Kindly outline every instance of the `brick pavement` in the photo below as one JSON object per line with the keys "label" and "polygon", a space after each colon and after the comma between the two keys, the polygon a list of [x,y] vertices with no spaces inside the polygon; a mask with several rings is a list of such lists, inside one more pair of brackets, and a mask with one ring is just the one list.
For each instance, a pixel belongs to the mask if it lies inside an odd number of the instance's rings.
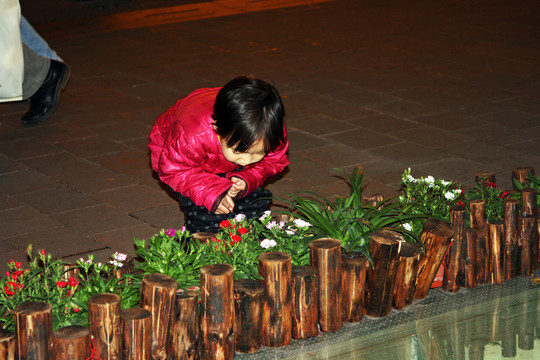
{"label": "brick pavement", "polygon": [[[276,197],[300,190],[314,190],[330,197],[346,193],[347,187],[333,168],[347,169],[362,165],[367,179],[366,194],[396,195],[402,170],[410,166],[415,176],[431,175],[470,184],[478,171],[495,171],[499,186],[509,188],[511,170],[520,166],[533,166],[540,172],[540,31],[540,4],[536,1],[396,1],[335,0],[260,11],[240,11],[236,15],[218,16],[207,2],[185,1],[170,2],[157,0],[147,3],[160,11],[144,8],[141,1],[94,1],[56,0],[45,3],[35,0],[23,1],[23,12],[72,68],[72,76],[55,115],[38,126],[22,127],[20,119],[28,103],[0,104],[0,262],[23,258],[28,243],[69,260],[91,252],[103,260],[114,251],[133,253],[133,237],[146,238],[164,227],[180,227],[184,221],[177,202],[165,194],[150,170],[146,147],[148,134],[155,117],[196,87],[219,86],[239,74],[253,74],[273,81],[284,97],[291,148],[289,169],[269,184]],[[152,22],[128,23],[128,16],[150,16],[156,17]],[[181,12],[187,9],[200,15],[193,20]],[[223,0],[243,10],[241,2]]]}

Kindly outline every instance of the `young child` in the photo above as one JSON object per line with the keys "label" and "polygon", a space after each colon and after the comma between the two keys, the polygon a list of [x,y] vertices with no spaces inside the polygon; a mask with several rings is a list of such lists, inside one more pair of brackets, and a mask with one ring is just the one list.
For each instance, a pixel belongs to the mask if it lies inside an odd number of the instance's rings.
{"label": "young child", "polygon": [[270,191],[263,188],[264,182],[270,177],[282,171],[289,163],[287,154],[288,144],[284,122],[284,108],[279,94],[273,86],[262,80],[250,77],[237,77],[221,88],[208,88],[196,90],[158,117],[151,131],[149,145],[152,169],[157,172],[161,181],[177,194],[184,211],[186,228],[191,232],[216,232],[221,221],[243,213],[250,219],[260,215],[270,207]]}

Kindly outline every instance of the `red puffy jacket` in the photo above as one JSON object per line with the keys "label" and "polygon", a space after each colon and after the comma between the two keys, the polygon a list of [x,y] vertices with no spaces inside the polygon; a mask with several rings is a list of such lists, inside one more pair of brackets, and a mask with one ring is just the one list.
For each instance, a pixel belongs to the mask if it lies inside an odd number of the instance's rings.
{"label": "red puffy jacket", "polygon": [[[289,163],[287,154],[288,144],[285,132],[285,141],[276,149],[268,154],[261,161],[242,168],[230,162],[223,156],[217,135],[214,131],[212,115],[215,99],[220,88],[198,89],[187,97],[180,100],[163,114],[157,118],[150,134],[149,148],[152,168],[157,172],[161,181],[168,185],[174,190],[189,198],[197,205],[206,207],[209,211],[214,212],[222,199],[232,185],[231,176],[239,177],[246,182],[247,188],[242,195],[244,196],[263,184],[268,178],[282,171]],[[220,177],[216,174],[225,174],[225,177]]]}

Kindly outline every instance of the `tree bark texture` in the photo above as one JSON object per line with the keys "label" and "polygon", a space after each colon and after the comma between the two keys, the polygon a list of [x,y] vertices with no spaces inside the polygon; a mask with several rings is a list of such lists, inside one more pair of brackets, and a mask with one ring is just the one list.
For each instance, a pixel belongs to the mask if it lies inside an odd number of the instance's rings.
{"label": "tree bark texture", "polygon": [[521,191],[521,214],[523,215],[536,216],[537,208],[537,193],[536,189],[530,188],[523,188]]}
{"label": "tree bark texture", "polygon": [[334,332],[338,330],[343,326],[342,313],[342,289],[341,274],[342,270],[341,255],[341,243],[339,240],[330,238],[322,238],[310,242],[310,258],[311,266],[317,269],[318,276],[319,300],[319,324],[321,332]]}
{"label": "tree bark texture", "polygon": [[504,248],[504,223],[501,221],[490,221],[489,224],[490,243],[491,255],[490,259],[491,271],[492,277],[490,283],[495,284],[503,284],[505,279],[504,278],[503,256]]}
{"label": "tree bark texture", "polygon": [[419,246],[411,243],[401,242],[398,248],[398,267],[395,282],[392,304],[395,309],[401,309],[412,304],[416,288],[416,280],[418,272],[418,266],[422,252]]}
{"label": "tree bark texture", "polygon": [[445,254],[451,242],[453,234],[453,228],[446,222],[442,220],[429,218],[425,221],[423,230],[421,234],[421,240],[424,245],[425,253],[420,256],[416,283],[415,298],[420,299],[424,298],[427,294],[441,264]]}
{"label": "tree bark texture", "polygon": [[504,202],[504,214],[503,218],[504,224],[504,254],[503,259],[504,277],[506,281],[514,278],[517,276],[519,263],[518,262],[519,249],[517,236],[518,210],[519,203],[518,200],[512,199],[506,199]]}
{"label": "tree bark texture", "polygon": [[465,282],[463,286],[469,288],[473,288],[477,286],[477,282],[476,273],[477,275],[476,266],[477,231],[475,229],[469,228],[465,230],[466,253],[464,273],[465,277]]}
{"label": "tree bark texture", "polygon": [[369,248],[373,263],[374,268],[368,267],[366,274],[366,282],[365,293],[364,314],[375,317],[380,317],[387,316],[391,310],[396,277],[398,266],[398,251],[399,243],[404,241],[403,237],[398,233],[393,231],[383,229],[373,233],[370,238]]}
{"label": "tree bark texture", "polygon": [[14,332],[3,329],[0,329],[0,359],[5,360],[15,360],[17,340]]}
{"label": "tree bark texture", "polygon": [[240,279],[234,281],[236,326],[235,330],[236,336],[236,350],[245,353],[253,353],[260,349],[262,342],[262,322],[264,294],[265,287],[260,281],[249,279]]}
{"label": "tree bark texture", "polygon": [[342,304],[343,322],[351,323],[352,322],[358,322],[362,319],[364,311],[364,304],[366,277],[366,272],[369,265],[369,261],[365,255],[359,252],[350,252],[341,254],[342,268]]}
{"label": "tree bark texture", "polygon": [[122,360],[142,360],[151,359],[152,332],[151,327],[152,323],[151,314],[148,310],[141,308],[129,308],[127,309],[122,309],[120,313],[122,326],[122,334],[123,338],[122,347]]}
{"label": "tree bark texture", "polygon": [[476,255],[477,283],[482,284],[488,282],[490,278],[490,269],[489,262],[490,258],[489,241],[489,230],[486,212],[486,205],[485,200],[474,200],[470,202],[470,221],[471,227],[477,231],[477,250]]}
{"label": "tree bark texture", "polygon": [[14,308],[13,313],[15,321],[16,331],[18,342],[18,355],[20,359],[48,359],[52,358],[50,350],[53,341],[52,334],[52,307],[50,303],[35,301],[27,301]]}
{"label": "tree bark texture", "polygon": [[235,354],[235,343],[236,337],[234,332],[235,322],[234,285],[234,271],[233,267],[227,264],[216,264],[204,266],[200,271],[201,305],[200,321],[201,339],[201,359],[205,359],[228,360],[233,358]]}
{"label": "tree bark texture", "polygon": [[262,345],[272,347],[280,347],[289,345],[292,339],[292,291],[291,287],[292,269],[291,256],[283,252],[265,252],[259,256],[259,272],[264,279],[265,298],[263,302],[262,335]]}
{"label": "tree bark texture", "polygon": [[483,184],[492,183],[496,183],[495,173],[490,171],[486,171],[482,172],[479,172],[475,174],[475,183],[485,183]]}
{"label": "tree bark texture", "polygon": [[319,294],[317,269],[306,266],[292,266],[292,296],[293,300],[292,325],[292,337],[295,339],[306,339],[318,335],[318,298]]}
{"label": "tree bark texture", "polygon": [[[525,186],[529,184],[527,172],[530,172],[533,176],[535,173],[534,168],[532,167],[521,167],[514,169],[512,172],[512,179],[516,179],[519,183]],[[512,180],[513,187],[514,189],[518,189],[517,188]]]}
{"label": "tree bark texture", "polygon": [[122,338],[120,312],[121,308],[120,306],[121,302],[120,295],[108,293],[93,295],[88,301],[89,325],[90,335],[94,345],[97,356],[103,360],[117,360],[121,359]]}
{"label": "tree bark texture", "polygon": [[190,360],[196,360],[200,358],[200,341],[199,320],[198,301],[199,297],[197,291],[188,290],[176,295],[176,303],[173,330],[172,339],[172,345],[173,359]]}
{"label": "tree bark texture", "polygon": [[170,358],[172,351],[172,339],[171,334],[173,326],[177,286],[176,280],[169,276],[164,274],[157,273],[155,274],[147,274],[142,278],[140,307],[149,311],[151,315],[152,345],[152,359],[157,360],[164,360]]}
{"label": "tree bark texture", "polygon": [[53,334],[54,344],[53,353],[54,351],[54,359],[61,360],[69,359],[72,360],[87,360],[90,355],[90,333],[88,327],[77,325],[72,325],[57,329]]}
{"label": "tree bark texture", "polygon": [[532,274],[533,270],[533,246],[536,244],[538,235],[536,224],[536,217],[525,215],[520,215],[518,218],[518,239],[520,256],[519,257],[519,275],[524,276],[528,276]]}
{"label": "tree bark texture", "polygon": [[450,215],[449,213],[450,222],[454,229],[453,241],[449,249],[446,259],[447,271],[444,275],[442,288],[446,291],[453,292],[458,291],[460,286],[464,285],[464,273],[466,253],[467,253],[466,248],[465,233],[466,223],[465,219],[466,213],[466,209],[461,206],[450,208]]}

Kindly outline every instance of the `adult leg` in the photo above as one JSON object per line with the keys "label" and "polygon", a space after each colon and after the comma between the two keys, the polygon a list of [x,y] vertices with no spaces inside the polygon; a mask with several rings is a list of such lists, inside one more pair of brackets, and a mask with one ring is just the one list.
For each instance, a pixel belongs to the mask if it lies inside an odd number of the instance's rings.
{"label": "adult leg", "polygon": [[44,57],[58,61],[63,62],[63,61],[54,50],[52,50],[48,44],[35,30],[32,26],[26,19],[24,16],[21,16],[20,28],[21,34],[21,38],[22,42],[36,53]]}
{"label": "adult leg", "polygon": [[58,104],[60,93],[65,87],[69,79],[70,73],[69,68],[61,62],[49,59],[39,55],[28,47],[23,44],[24,67],[25,66],[23,85],[23,98],[26,99],[30,98],[31,102],[29,110],[23,115],[22,120],[25,125],[33,124],[46,119],[52,115],[56,109]]}

